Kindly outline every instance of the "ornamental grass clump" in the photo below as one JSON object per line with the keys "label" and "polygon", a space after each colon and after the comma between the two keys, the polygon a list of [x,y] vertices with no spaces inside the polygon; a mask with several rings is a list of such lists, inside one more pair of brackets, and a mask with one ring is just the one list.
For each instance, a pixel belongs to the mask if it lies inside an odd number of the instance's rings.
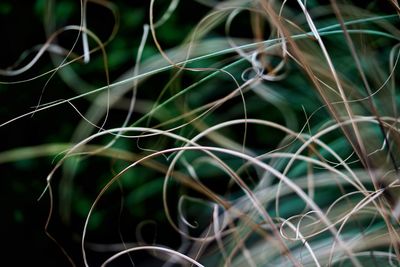
{"label": "ornamental grass clump", "polygon": [[75,2],[37,1],[36,12],[43,17],[45,39],[21,54],[10,67],[1,69],[2,85],[7,89],[39,86],[32,95],[36,102],[32,109],[28,111],[29,102],[0,122],[3,134],[10,132],[28,120],[41,126],[40,137],[23,145],[12,144],[0,154],[0,163],[7,167],[29,162],[28,170],[41,169],[39,203],[47,203],[48,212],[42,228],[31,231],[41,231],[58,251],[59,263],[77,266],[276,266],[398,266],[400,261],[399,128],[398,109],[399,9],[397,1],[301,1],[216,1],[208,0],[186,1],[151,1],[144,3],[116,3],[103,0]]}

